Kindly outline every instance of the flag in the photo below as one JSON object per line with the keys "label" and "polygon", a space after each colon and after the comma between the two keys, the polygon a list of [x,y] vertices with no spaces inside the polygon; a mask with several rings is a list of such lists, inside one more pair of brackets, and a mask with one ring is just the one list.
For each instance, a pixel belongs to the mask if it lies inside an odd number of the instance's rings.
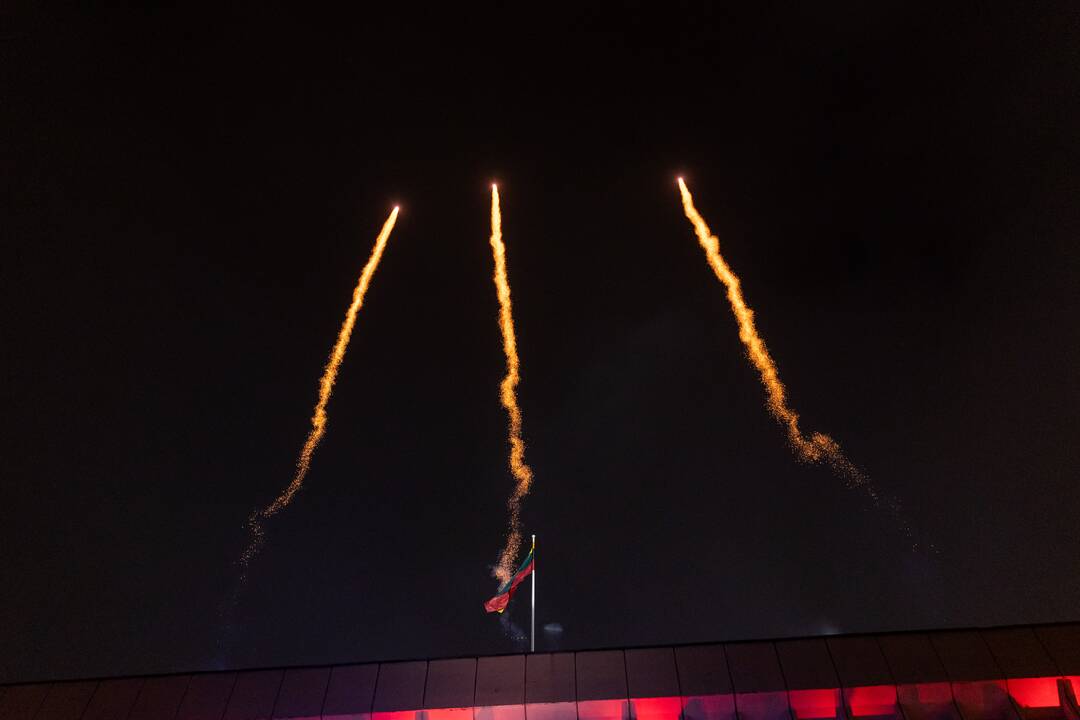
{"label": "flag", "polygon": [[535,542],[527,555],[512,578],[501,586],[496,595],[484,603],[485,610],[489,613],[493,612],[502,613],[508,605],[519,584],[523,582],[525,578],[533,572],[534,564]]}

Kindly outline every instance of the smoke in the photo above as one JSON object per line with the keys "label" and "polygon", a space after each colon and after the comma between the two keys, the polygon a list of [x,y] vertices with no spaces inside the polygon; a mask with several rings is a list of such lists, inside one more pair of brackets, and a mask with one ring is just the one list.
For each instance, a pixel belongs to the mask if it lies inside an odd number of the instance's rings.
{"label": "smoke", "polygon": [[491,231],[490,244],[493,252],[494,270],[493,280],[496,286],[500,309],[499,319],[507,370],[500,386],[500,400],[508,415],[509,465],[515,481],[515,489],[508,500],[509,528],[506,542],[493,573],[503,584],[511,578],[515,569],[515,560],[522,542],[520,515],[522,500],[529,492],[533,478],[532,470],[524,461],[525,446],[522,437],[522,416],[516,396],[516,388],[520,381],[520,367],[513,320],[510,291],[506,269],[506,252],[502,237],[500,204],[497,186],[493,184],[491,200]]}
{"label": "smoke", "polygon": [[252,513],[247,522],[249,542],[239,561],[242,585],[250,563],[259,552],[265,540],[264,522],[289,505],[301,487],[308,472],[314,452],[326,432],[328,418],[326,409],[360,309],[372,278],[382,256],[398,215],[400,208],[394,207],[379,233],[370,256],[363,269],[335,343],[331,351],[319,383],[318,398],[311,421],[311,429],[300,452],[296,465],[296,471],[290,483],[269,505]]}
{"label": "smoke", "polygon": [[505,637],[515,643],[523,646],[527,645],[528,637],[524,630],[511,620],[508,613],[499,613],[499,623]]}

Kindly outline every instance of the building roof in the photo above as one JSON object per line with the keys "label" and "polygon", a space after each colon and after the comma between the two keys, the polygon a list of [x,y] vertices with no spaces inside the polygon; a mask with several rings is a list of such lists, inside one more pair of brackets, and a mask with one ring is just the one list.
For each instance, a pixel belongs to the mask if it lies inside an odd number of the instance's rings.
{"label": "building roof", "polygon": [[0,720],[290,720],[295,718],[337,720],[734,720],[788,720],[882,718],[906,720],[1080,720],[1076,699],[1080,686],[1080,623],[999,628],[857,635],[692,645],[261,669],[0,685]]}

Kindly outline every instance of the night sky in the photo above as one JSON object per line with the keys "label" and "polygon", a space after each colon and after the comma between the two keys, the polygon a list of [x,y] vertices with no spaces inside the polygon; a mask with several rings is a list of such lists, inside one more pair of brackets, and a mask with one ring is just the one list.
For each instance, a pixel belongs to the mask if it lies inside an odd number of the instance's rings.
{"label": "night sky", "polygon": [[[1073,3],[957,4],[947,11],[886,2],[792,8],[632,2],[616,12],[521,4],[451,11],[401,7],[342,15],[248,7],[70,12],[14,2],[0,12],[0,458],[0,681],[516,651],[522,647],[480,604],[495,590],[488,571],[502,544],[510,480],[498,384],[504,371],[488,235],[489,183],[499,181],[523,377],[519,393],[536,489],[525,503],[525,530],[538,533],[538,625],[562,626],[539,637],[538,650],[1075,619],[1080,615],[1080,248],[1080,18]],[[737,274],[806,430],[828,432],[902,510],[899,522],[826,468],[796,462],[740,344],[726,298],[682,214],[674,179],[683,174]],[[363,308],[329,409],[329,430],[295,503],[267,525],[268,541],[232,606],[246,517],[285,488],[308,427],[319,375],[377,231],[395,202],[403,211]],[[519,595],[508,620],[526,627],[529,605]]]}

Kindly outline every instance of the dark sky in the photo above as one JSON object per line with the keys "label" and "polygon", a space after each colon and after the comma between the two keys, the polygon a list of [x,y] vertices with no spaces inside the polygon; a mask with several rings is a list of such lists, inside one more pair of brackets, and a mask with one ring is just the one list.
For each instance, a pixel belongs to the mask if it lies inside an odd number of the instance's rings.
{"label": "dark sky", "polygon": [[[341,15],[247,7],[69,12],[14,3],[1,14],[0,68],[0,309],[0,680],[513,651],[518,647],[481,608],[505,528],[505,418],[496,394],[503,367],[488,243],[488,184],[499,180],[523,371],[520,395],[536,486],[525,508],[526,529],[540,534],[538,624],[562,624],[541,649],[1072,619],[1080,615],[1080,456],[1080,180],[1080,22],[1073,3],[961,4],[930,10],[892,1],[791,8],[631,2],[618,12],[517,4],[449,13],[416,7]],[[896,522],[822,467],[796,463],[744,356],[724,294],[682,216],[673,177],[683,173],[737,273],[806,428],[831,433],[881,490],[898,499],[921,547],[913,551]],[[268,528],[268,542],[234,608],[225,612],[248,515],[287,485],[315,398],[316,382],[376,233],[394,202],[403,212],[363,309],[330,407],[330,427],[301,495]],[[524,626],[528,604],[517,600],[510,619]]]}

